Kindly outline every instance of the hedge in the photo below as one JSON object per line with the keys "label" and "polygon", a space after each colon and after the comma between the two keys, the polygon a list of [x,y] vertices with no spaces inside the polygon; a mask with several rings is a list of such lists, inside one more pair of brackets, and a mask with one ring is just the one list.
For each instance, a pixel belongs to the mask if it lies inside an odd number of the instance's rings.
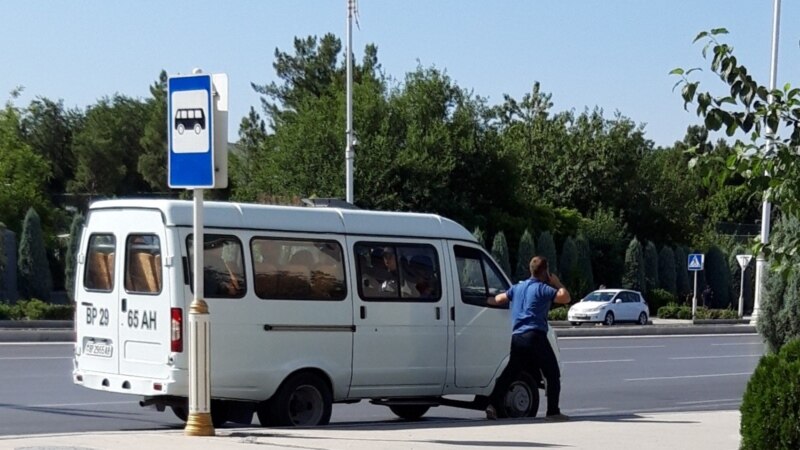
{"label": "hedge", "polygon": [[[670,303],[657,309],[657,315],[659,318],[670,319],[692,319],[692,310],[691,306],[685,305],[679,305],[675,303]],[[713,320],[720,319],[725,320],[734,319],[738,319],[738,312],[732,309],[712,309],[702,306],[698,306],[696,312],[696,319],[707,320]]]}
{"label": "hedge", "polygon": [[0,320],[74,320],[74,305],[70,304],[66,305],[61,305],[46,303],[37,299],[19,301],[13,305],[5,303],[0,303]]}

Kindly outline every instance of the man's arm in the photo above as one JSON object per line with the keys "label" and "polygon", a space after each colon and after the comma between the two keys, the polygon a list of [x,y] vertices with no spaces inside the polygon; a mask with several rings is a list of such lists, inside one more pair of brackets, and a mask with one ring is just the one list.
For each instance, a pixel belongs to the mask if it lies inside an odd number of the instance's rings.
{"label": "man's arm", "polygon": [[553,274],[549,274],[549,284],[557,289],[555,297],[554,302],[560,304],[567,304],[571,302],[571,296],[567,289],[563,285],[560,280],[557,276]]}
{"label": "man's arm", "polygon": [[495,297],[491,297],[487,298],[487,305],[492,306],[502,306],[508,303],[509,299],[506,293],[499,293]]}

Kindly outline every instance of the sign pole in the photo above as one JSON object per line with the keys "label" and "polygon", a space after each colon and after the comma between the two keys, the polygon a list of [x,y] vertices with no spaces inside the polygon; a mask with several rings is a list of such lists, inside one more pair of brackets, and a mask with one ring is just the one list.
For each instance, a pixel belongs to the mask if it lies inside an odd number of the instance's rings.
{"label": "sign pole", "polygon": [[214,436],[215,432],[211,418],[210,409],[210,321],[208,305],[204,300],[204,266],[203,253],[204,249],[203,220],[203,189],[194,189],[194,201],[193,248],[194,298],[190,306],[189,321],[189,413],[185,430],[185,436]]}
{"label": "sign pole", "polygon": [[697,275],[698,271],[694,271],[694,288],[693,292],[692,313],[692,317],[693,321],[696,317],[697,301]]}

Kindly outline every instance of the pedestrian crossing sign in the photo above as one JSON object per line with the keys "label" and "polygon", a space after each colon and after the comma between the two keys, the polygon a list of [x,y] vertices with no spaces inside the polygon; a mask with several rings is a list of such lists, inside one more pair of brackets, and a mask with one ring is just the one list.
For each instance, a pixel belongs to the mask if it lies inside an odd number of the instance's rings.
{"label": "pedestrian crossing sign", "polygon": [[688,257],[688,271],[699,271],[703,270],[704,262],[704,254],[689,254]]}

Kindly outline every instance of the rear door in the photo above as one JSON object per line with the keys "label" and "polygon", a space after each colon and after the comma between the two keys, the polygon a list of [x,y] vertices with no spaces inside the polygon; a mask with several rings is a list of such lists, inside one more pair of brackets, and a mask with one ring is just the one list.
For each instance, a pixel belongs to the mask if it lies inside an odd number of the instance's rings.
{"label": "rear door", "polygon": [[118,297],[117,303],[120,350],[119,372],[124,375],[166,378],[168,374],[167,364],[170,352],[170,280],[164,276],[164,262],[173,260],[168,250],[166,230],[159,211],[137,210],[130,213],[136,217],[118,224],[117,240],[121,245],[117,257],[117,264],[122,270],[117,271]]}
{"label": "rear door", "polygon": [[78,364],[81,370],[115,374],[119,371],[118,356],[120,347],[118,339],[118,315],[117,300],[120,287],[116,280],[116,256],[119,251],[118,239],[113,230],[119,217],[109,212],[92,212],[89,218],[87,227],[83,233],[81,247],[82,251],[78,256],[76,291],[76,337],[79,348]]}

